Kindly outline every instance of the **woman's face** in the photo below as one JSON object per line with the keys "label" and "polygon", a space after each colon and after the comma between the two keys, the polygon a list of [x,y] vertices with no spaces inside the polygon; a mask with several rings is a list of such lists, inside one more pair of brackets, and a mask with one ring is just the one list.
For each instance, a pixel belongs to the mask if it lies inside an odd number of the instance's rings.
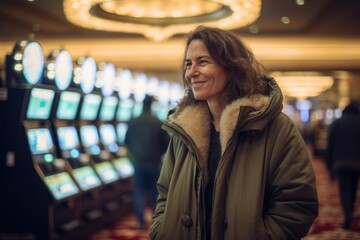
{"label": "woman's face", "polygon": [[191,88],[191,89],[196,100],[219,101],[225,101],[224,97],[222,94],[228,82],[227,75],[224,69],[212,59],[204,43],[200,40],[193,40],[190,44],[186,53],[185,64],[185,78]]}

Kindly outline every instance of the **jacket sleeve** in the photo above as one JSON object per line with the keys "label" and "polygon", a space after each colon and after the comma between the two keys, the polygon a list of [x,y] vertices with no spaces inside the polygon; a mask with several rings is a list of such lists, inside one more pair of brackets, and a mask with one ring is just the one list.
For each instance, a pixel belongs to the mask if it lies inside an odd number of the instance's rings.
{"label": "jacket sleeve", "polygon": [[161,226],[164,214],[167,204],[167,198],[170,182],[171,182],[172,174],[175,162],[175,157],[173,149],[174,149],[174,138],[171,136],[168,148],[165,154],[160,175],[157,183],[157,187],[159,195],[158,196],[157,203],[151,222],[151,226],[149,232],[150,238],[153,240],[157,239],[156,236]]}
{"label": "jacket sleeve", "polygon": [[267,184],[267,189],[265,199],[269,199],[264,210],[264,223],[267,235],[267,239],[299,239],[306,236],[314,220],[318,214],[318,201],[315,175],[308,151],[303,139],[294,123],[285,116],[281,116],[279,121],[275,121],[271,127],[269,134],[275,136],[274,142],[270,144],[268,151],[271,152],[269,162],[270,160]]}

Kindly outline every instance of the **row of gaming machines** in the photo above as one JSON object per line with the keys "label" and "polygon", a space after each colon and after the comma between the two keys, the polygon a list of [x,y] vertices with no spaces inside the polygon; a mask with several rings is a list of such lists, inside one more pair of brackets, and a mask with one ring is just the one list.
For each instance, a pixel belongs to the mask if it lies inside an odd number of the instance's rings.
{"label": "row of gaming machines", "polygon": [[141,111],[131,98],[121,100],[114,90],[115,69],[111,63],[100,66],[90,57],[81,58],[74,63],[66,50],[55,50],[45,60],[40,44],[33,40],[23,40],[16,43],[12,53],[6,56],[6,85],[2,89],[0,133],[0,163],[1,215],[0,234],[30,234],[36,239],[78,239],[88,230],[94,230],[103,223],[122,216],[131,210],[133,185],[132,181],[133,167],[129,160],[124,141],[127,125],[135,111]]}

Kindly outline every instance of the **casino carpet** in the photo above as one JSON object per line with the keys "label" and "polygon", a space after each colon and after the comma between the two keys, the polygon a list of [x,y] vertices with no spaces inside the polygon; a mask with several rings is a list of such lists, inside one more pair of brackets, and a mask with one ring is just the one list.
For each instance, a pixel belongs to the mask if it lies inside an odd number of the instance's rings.
{"label": "casino carpet", "polygon": [[[308,235],[302,239],[307,240],[360,240],[360,187],[358,190],[358,199],[356,205],[355,217],[349,230],[342,229],[343,215],[340,205],[338,193],[338,186],[336,180],[332,181],[329,179],[323,159],[313,157],[313,163],[317,178],[317,182],[319,198],[319,216],[315,221]],[[108,228],[94,234],[88,240],[149,240],[147,232],[137,229],[137,223],[134,215],[129,215],[129,216],[115,223]],[[149,209],[147,212],[147,218],[150,222],[151,213]]]}

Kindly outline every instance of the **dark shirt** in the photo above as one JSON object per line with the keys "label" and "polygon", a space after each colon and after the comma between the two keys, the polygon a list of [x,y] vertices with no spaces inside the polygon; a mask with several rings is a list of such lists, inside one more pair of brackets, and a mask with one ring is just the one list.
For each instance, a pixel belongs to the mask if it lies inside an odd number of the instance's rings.
{"label": "dark shirt", "polygon": [[213,197],[214,181],[216,172],[221,156],[221,147],[220,143],[219,132],[216,132],[216,130],[214,126],[212,124],[211,131],[210,148],[209,153],[207,170],[209,175],[208,184],[206,187],[205,192],[205,211],[206,220],[205,218],[206,234],[206,239],[209,240],[211,239],[211,225],[212,203]]}

